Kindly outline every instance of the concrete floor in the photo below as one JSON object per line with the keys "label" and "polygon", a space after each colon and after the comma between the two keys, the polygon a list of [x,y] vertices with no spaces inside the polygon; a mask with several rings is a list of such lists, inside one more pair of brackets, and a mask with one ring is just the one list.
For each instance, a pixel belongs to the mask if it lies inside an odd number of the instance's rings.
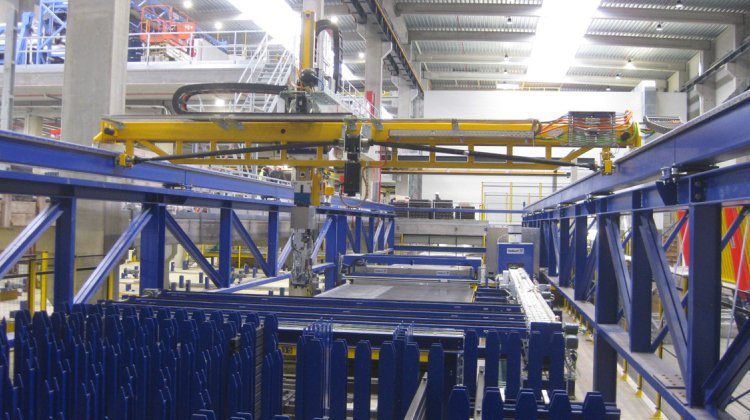
{"label": "concrete floor", "polygon": [[[636,396],[637,387],[634,378],[626,377],[621,375],[621,380],[618,381],[617,390],[617,405],[620,409],[622,413],[621,417],[623,420],[638,419],[645,419],[654,418],[656,411],[654,403],[648,397],[645,391],[641,397]],[[576,396],[575,400],[584,400],[586,390],[593,390],[594,344],[592,338],[582,333],[579,333],[579,341],[577,367]],[[660,418],[667,419],[663,412]],[[620,372],[622,375],[622,368],[620,367]]]}

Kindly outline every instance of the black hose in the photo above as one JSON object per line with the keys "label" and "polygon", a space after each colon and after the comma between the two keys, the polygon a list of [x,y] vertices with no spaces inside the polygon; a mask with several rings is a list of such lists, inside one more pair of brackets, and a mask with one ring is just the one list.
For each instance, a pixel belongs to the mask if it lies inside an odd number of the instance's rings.
{"label": "black hose", "polygon": [[203,158],[207,157],[222,156],[237,154],[287,150],[304,149],[318,147],[334,146],[338,144],[338,140],[333,141],[297,143],[285,144],[280,144],[233,149],[221,150],[207,152],[162,156],[158,156],[146,158],[136,157],[132,160],[134,164],[146,162],[161,161],[167,161],[185,159]]}

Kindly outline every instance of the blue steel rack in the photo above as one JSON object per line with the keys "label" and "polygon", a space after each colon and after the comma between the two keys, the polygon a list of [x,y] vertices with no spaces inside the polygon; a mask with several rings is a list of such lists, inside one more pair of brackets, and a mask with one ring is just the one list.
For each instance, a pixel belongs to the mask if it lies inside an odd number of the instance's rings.
{"label": "blue steel rack", "polygon": [[[0,131],[0,162],[16,165],[29,165],[67,172],[68,176],[46,175],[15,171],[0,171],[0,193],[49,197],[50,205],[36,217],[0,255],[0,279],[5,275],[44,232],[55,223],[54,305],[58,308],[76,303],[87,303],[121,260],[134,240],[140,233],[143,258],[141,262],[141,289],[162,287],[164,280],[164,253],[165,237],[167,230],[180,242],[216,286],[230,292],[282,279],[286,274],[280,273],[291,250],[290,242],[280,249],[279,236],[279,214],[291,208],[292,191],[288,186],[270,182],[253,180],[177,165],[158,163],[145,163],[129,169],[116,166],[117,153]],[[326,219],[315,243],[316,256],[325,238],[326,263],[317,266],[316,271],[325,272],[327,288],[333,287],[337,282],[339,256],[351,250],[358,253],[363,238],[369,251],[392,252],[394,240],[394,214],[391,206],[364,201],[359,209],[348,208],[335,198],[330,206],[317,209]],[[142,212],[134,218],[78,292],[73,290],[75,246],[76,204],[79,199],[138,203],[142,205]],[[211,265],[176,221],[166,210],[167,205],[214,208],[220,209],[218,270]],[[230,286],[232,237],[233,230],[251,251],[266,278]],[[268,211],[268,255],[264,259],[249,232],[243,226],[235,210]],[[149,184],[137,185],[114,182],[109,179],[135,179]],[[353,220],[353,228],[349,228],[349,219]],[[363,219],[368,219],[367,230]]]}
{"label": "blue steel rack", "polygon": [[[593,174],[527,207],[523,225],[540,228],[542,234],[541,261],[558,292],[595,330],[594,388],[608,401],[616,400],[617,356],[622,357],[684,418],[711,418],[726,407],[739,382],[750,368],[750,323],[746,323],[725,354],[720,353],[721,293],[721,252],[746,215],[750,198],[750,163],[738,163],[718,168],[717,164],[746,156],[750,150],[750,131],[747,126],[747,117],[750,113],[750,93],[746,93],[617,160],[613,176]],[[685,223],[691,239],[687,296],[681,299],[664,252]],[[684,210],[688,212],[664,244],[653,220],[653,212]],[[651,334],[652,279],[663,304],[666,328]],[[676,365],[660,359],[654,352],[667,333],[671,336],[677,360]],[[742,207],[738,220],[722,238],[722,207]],[[632,219],[632,234],[621,240],[620,223],[622,215]],[[594,223],[597,234],[589,253],[587,236]],[[630,242],[632,260],[630,268],[626,264],[624,244]],[[623,319],[628,330],[620,325]]]}

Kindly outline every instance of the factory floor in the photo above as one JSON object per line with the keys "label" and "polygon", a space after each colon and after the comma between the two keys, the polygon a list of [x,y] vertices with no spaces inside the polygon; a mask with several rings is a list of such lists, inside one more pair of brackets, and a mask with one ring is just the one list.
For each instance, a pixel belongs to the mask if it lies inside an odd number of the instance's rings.
{"label": "factory floor", "polygon": [[[644,419],[655,418],[656,409],[654,403],[649,399],[647,390],[640,398],[636,394],[637,388],[635,378],[622,376],[622,366],[619,366],[620,379],[617,385],[617,405],[620,409],[622,414],[620,418],[624,420],[637,419]],[[576,394],[576,400],[582,400],[585,396],[586,390],[593,390],[594,343],[591,336],[580,333],[579,338],[577,369]],[[662,412],[661,419],[667,419],[666,415]],[[567,319],[566,322],[572,322]]]}

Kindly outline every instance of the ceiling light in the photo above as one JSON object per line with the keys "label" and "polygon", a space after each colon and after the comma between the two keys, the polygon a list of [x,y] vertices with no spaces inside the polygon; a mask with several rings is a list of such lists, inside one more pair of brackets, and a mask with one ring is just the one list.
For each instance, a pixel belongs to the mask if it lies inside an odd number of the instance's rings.
{"label": "ceiling light", "polygon": [[217,31],[222,29],[223,27],[223,23],[219,21],[218,21],[214,23],[214,27]]}
{"label": "ceiling light", "polygon": [[191,9],[193,6],[193,2],[189,0],[185,0],[183,3],[183,8],[187,9]]}
{"label": "ceiling light", "polygon": [[507,20],[506,21],[508,25],[512,25],[513,23],[513,21],[511,17],[507,17]]}
{"label": "ceiling light", "polygon": [[510,56],[506,53],[504,57],[504,61],[507,62],[511,61],[510,60],[509,57]]}
{"label": "ceiling light", "polygon": [[576,7],[570,7],[571,2],[563,0],[545,0],[540,8],[531,54],[528,60],[528,70],[526,74],[526,79],[540,82],[555,83],[560,83],[568,80],[567,71],[574,65],[576,54],[580,45],[586,43],[585,35],[592,21],[592,17],[596,16],[601,0],[576,0]]}
{"label": "ceiling light", "polygon": [[499,82],[497,83],[496,84],[496,89],[501,90],[516,90],[520,89],[520,85],[517,83],[513,83]]}
{"label": "ceiling light", "polygon": [[329,20],[334,24],[336,24],[340,21],[339,20],[338,16],[331,16]]}
{"label": "ceiling light", "polygon": [[364,59],[365,57],[365,53],[361,51],[359,52],[358,53],[358,58],[360,59]]}
{"label": "ceiling light", "polygon": [[662,31],[663,29],[662,23],[661,22],[657,24],[656,29],[658,31]]}
{"label": "ceiling light", "polygon": [[507,75],[508,73],[507,67],[506,69],[504,69],[503,73]]}
{"label": "ceiling light", "polygon": [[608,85],[605,89],[607,92],[611,91],[611,89]]}
{"label": "ceiling light", "polygon": [[628,59],[628,60],[625,66],[626,69],[633,69],[635,68],[635,64],[634,66],[632,59]]}
{"label": "ceiling light", "polygon": [[675,8],[680,10],[684,8],[684,5],[681,0],[677,0],[676,5],[675,3]]}
{"label": "ceiling light", "polygon": [[619,80],[622,78],[622,74],[621,73],[617,73],[615,77],[618,81]]}
{"label": "ceiling light", "polygon": [[226,101],[224,99],[218,98],[214,101],[214,105],[218,107],[222,107],[226,105]]}

